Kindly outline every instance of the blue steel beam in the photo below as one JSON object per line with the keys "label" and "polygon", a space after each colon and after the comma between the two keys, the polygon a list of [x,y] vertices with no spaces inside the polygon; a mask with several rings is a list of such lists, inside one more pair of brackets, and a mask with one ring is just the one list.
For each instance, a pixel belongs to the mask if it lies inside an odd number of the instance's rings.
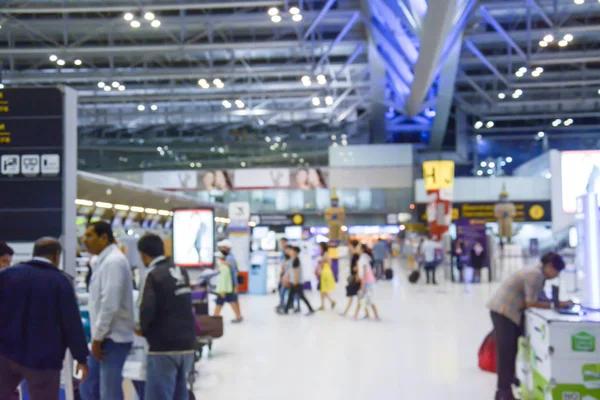
{"label": "blue steel beam", "polygon": [[540,7],[536,0],[527,0],[529,4],[533,8],[534,8],[538,15],[547,23],[549,27],[553,28],[554,27],[554,23],[553,22],[546,12]]}
{"label": "blue steel beam", "polygon": [[510,85],[507,79],[479,50],[470,40],[466,39],[465,41],[465,45],[469,50],[474,55],[492,72],[495,76],[507,86],[511,86]]}
{"label": "blue steel beam", "polygon": [[403,25],[407,27],[415,36],[420,36],[422,31],[421,20],[415,17],[404,3],[402,0],[382,0],[385,5],[389,8],[393,15],[394,15],[400,19]]}
{"label": "blue steel beam", "polygon": [[446,39],[452,28],[453,21],[457,7],[457,0],[439,0],[429,2],[429,6],[424,21],[418,61],[414,68],[415,75],[410,94],[405,107],[406,111],[409,116],[414,116],[419,112],[420,106],[424,100],[433,82],[439,61],[443,51]]}
{"label": "blue steel beam", "polygon": [[342,67],[338,72],[336,75],[336,79],[340,79],[345,71],[356,59],[364,50],[364,44],[360,43],[362,44],[359,44],[351,55],[346,61]]}
{"label": "blue steel beam", "polygon": [[333,50],[335,46],[341,42],[348,33],[354,26],[360,17],[360,12],[355,12],[350,19],[336,37],[327,50],[321,57],[316,66],[315,70],[319,70],[322,66],[325,61],[329,56]]}
{"label": "blue steel beam", "polygon": [[453,100],[457,73],[459,66],[462,45],[463,35],[461,34],[458,39],[454,42],[450,52],[442,67],[439,80],[438,87],[436,114],[431,131],[429,147],[433,150],[441,150],[447,129],[451,108]]}
{"label": "blue steel beam", "polygon": [[321,10],[308,29],[305,33],[303,37],[304,40],[307,40],[316,29],[320,23],[337,0],[329,0],[324,6]]}
{"label": "blue steel beam", "polygon": [[519,46],[507,33],[497,20],[490,14],[484,6],[479,7],[479,12],[483,19],[496,30],[509,45],[523,60],[527,62],[528,60],[527,56],[523,50]]}

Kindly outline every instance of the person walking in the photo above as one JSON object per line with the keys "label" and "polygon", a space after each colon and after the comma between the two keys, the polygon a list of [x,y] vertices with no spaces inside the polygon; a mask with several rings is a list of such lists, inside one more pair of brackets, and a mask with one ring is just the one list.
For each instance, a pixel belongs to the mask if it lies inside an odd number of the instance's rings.
{"label": "person walking", "polygon": [[92,356],[88,358],[89,378],[80,387],[80,393],[83,400],[123,400],[122,379],[123,366],[134,340],[134,327],[133,282],[130,264],[115,243],[114,235],[110,224],[104,221],[97,221],[87,227],[83,241],[90,253],[98,256],[94,266],[89,288],[89,309],[92,332]]}
{"label": "person walking", "polygon": [[[530,308],[551,308],[551,302],[544,298],[543,288],[546,280],[556,278],[565,267],[565,263],[561,256],[555,253],[548,253],[542,257],[540,265],[523,269],[515,273],[502,283],[500,287],[488,304],[494,329],[494,333],[497,345],[497,370],[498,378],[497,383],[496,400],[514,400],[511,387],[515,378],[516,360],[518,349],[518,339],[521,335],[525,309]],[[572,302],[562,302],[561,307],[569,307]]]}
{"label": "person walking", "polygon": [[196,345],[196,330],[192,304],[190,280],[186,271],[175,265],[165,257],[163,240],[158,236],[149,234],[141,238],[137,245],[144,265],[152,269],[147,275],[144,285],[140,307],[140,320],[141,334],[147,339],[149,346],[147,362],[147,376],[145,392],[145,400],[189,400],[189,393],[187,387],[188,376],[192,372]]}
{"label": "person walking", "polygon": [[371,252],[365,244],[361,244],[357,247],[359,256],[358,265],[358,275],[361,283],[359,295],[359,299],[355,313],[354,318],[357,319],[360,311],[361,303],[363,303],[366,311],[367,311],[367,318],[369,318],[368,309],[371,307],[376,320],[380,319],[377,308],[374,302],[374,288],[376,281],[372,266],[372,261]]}
{"label": "person walking", "polygon": [[225,261],[229,266],[231,270],[231,275],[233,286],[233,293],[231,294],[229,303],[234,311],[236,319],[232,320],[232,323],[239,323],[243,321],[243,319],[238,299],[237,289],[238,283],[238,273],[237,262],[231,250],[232,248],[232,244],[230,240],[226,239],[218,243],[219,250],[226,256]]}
{"label": "person walking", "polygon": [[451,251],[451,278],[454,283],[455,279],[453,268],[453,265],[455,265],[459,273],[459,282],[463,282],[463,258],[466,254],[466,249],[462,238],[459,238],[452,242]]}
{"label": "person walking", "polygon": [[301,264],[298,256],[300,252],[300,248],[291,246],[287,248],[291,259],[292,270],[288,272],[288,277],[286,278],[290,281],[291,287],[286,308],[284,313],[288,315],[289,310],[293,305],[294,297],[295,295],[306,304],[309,310],[307,317],[315,313],[309,301],[305,296],[303,289],[303,282],[302,277]]}
{"label": "person walking", "polygon": [[348,244],[348,249],[351,256],[350,263],[350,274],[348,278],[348,282],[346,286],[346,295],[348,299],[348,303],[346,308],[342,315],[342,316],[346,317],[350,310],[353,303],[353,299],[358,296],[358,293],[360,289],[360,280],[358,276],[358,263],[359,257],[358,250],[359,242],[356,240],[351,240]]}
{"label": "person walking", "polygon": [[379,238],[373,247],[372,251],[373,257],[373,266],[375,273],[376,279],[381,279],[383,278],[385,262],[389,255],[389,248],[387,242],[383,238]]}
{"label": "person walking", "polygon": [[335,278],[331,266],[331,261],[328,254],[328,244],[322,241],[319,245],[321,250],[321,254],[318,259],[317,274],[319,279],[319,283],[321,298],[321,306],[319,310],[325,310],[325,299],[329,300],[332,309],[335,308],[336,303],[329,294],[334,291],[336,286]]}
{"label": "person walking", "polygon": [[217,252],[214,254],[219,274],[217,280],[216,289],[217,297],[215,310],[213,316],[220,316],[222,308],[225,303],[231,303],[234,299],[234,294],[233,283],[231,275],[231,269],[225,260],[226,256],[222,252]]}
{"label": "person walking", "polygon": [[41,238],[35,242],[32,260],[0,272],[0,400],[19,398],[16,390],[21,381],[25,380],[30,400],[59,400],[60,376],[67,347],[77,362],[76,370],[84,381],[89,373],[86,365],[89,352],[73,286],[68,277],[58,269],[62,250],[60,243],[55,238]]}
{"label": "person walking", "polygon": [[483,245],[477,241],[471,250],[470,255],[470,260],[471,266],[474,270],[474,282],[478,283],[481,282],[481,271],[483,267],[485,260],[485,253]]}
{"label": "person walking", "polygon": [[439,242],[434,241],[432,237],[429,237],[423,241],[420,250],[425,265],[426,277],[426,283],[429,284],[437,285],[436,278],[436,270],[438,263],[436,259],[436,251],[442,248],[443,245]]}

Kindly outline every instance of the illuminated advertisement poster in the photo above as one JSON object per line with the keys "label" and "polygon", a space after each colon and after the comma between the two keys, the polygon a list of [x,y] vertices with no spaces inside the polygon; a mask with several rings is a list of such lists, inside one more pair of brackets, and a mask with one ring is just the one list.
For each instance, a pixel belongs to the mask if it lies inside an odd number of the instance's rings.
{"label": "illuminated advertisement poster", "polygon": [[561,153],[561,158],[562,203],[563,211],[567,213],[576,213],[576,201],[578,197],[586,193],[600,193],[600,150],[595,151],[569,151]]}
{"label": "illuminated advertisement poster", "polygon": [[452,220],[452,205],[454,174],[454,169],[455,165],[453,161],[443,160],[431,161],[424,162],[422,166],[424,179],[428,202],[427,207],[427,221],[429,226],[429,230],[434,240],[440,240],[442,236],[448,229]]}
{"label": "illuminated advertisement poster", "polygon": [[195,267],[212,266],[215,248],[214,243],[214,213],[212,209],[189,209],[185,210],[175,210],[173,217],[173,259],[175,264],[182,267]]}

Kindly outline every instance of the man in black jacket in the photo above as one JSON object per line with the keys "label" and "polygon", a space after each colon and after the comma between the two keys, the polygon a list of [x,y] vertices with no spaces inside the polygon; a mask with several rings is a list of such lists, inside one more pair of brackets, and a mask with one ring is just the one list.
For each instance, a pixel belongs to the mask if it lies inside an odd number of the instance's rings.
{"label": "man in black jacket", "polygon": [[148,340],[149,350],[147,362],[147,375],[145,395],[146,400],[188,400],[187,378],[193,367],[194,351],[196,344],[195,327],[189,277],[185,270],[172,264],[164,255],[164,245],[161,238],[155,235],[147,235],[139,240],[138,247],[143,263],[149,270],[143,285],[140,309],[140,321],[141,333]]}
{"label": "man in black jacket", "polygon": [[0,272],[0,399],[11,398],[20,382],[26,380],[30,400],[59,400],[60,374],[67,347],[78,364],[77,369],[85,379],[87,375],[86,361],[89,353],[78,307],[73,287],[66,275],[57,268],[62,250],[59,242],[53,238],[41,238],[34,244],[33,260]]}

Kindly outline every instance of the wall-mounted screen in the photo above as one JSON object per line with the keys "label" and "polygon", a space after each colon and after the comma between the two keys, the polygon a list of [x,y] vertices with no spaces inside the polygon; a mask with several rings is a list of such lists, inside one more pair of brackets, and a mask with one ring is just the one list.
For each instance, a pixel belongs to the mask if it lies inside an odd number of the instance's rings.
{"label": "wall-mounted screen", "polygon": [[186,267],[195,267],[212,266],[215,248],[214,241],[214,211],[211,209],[188,209],[186,210],[175,210],[173,217],[173,253],[174,263],[179,266]]}
{"label": "wall-mounted screen", "polygon": [[600,150],[594,150],[592,151],[569,151],[561,153],[561,163],[562,203],[563,212],[570,213],[576,212],[576,198],[588,192],[600,193]]}

